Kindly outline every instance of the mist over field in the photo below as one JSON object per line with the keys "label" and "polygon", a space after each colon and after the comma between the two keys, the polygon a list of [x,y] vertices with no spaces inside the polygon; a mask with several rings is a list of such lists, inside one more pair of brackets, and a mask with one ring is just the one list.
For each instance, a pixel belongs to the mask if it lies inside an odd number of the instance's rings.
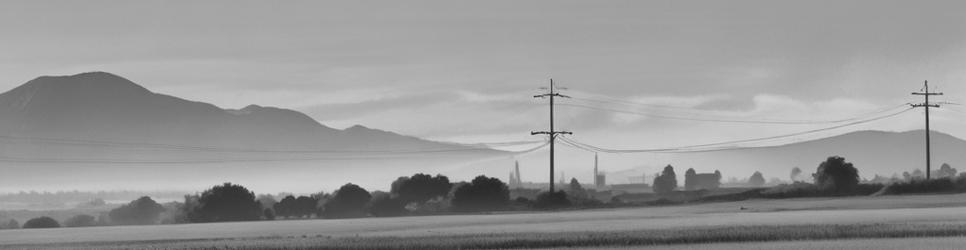
{"label": "mist over field", "polygon": [[633,249],[952,249],[966,244],[966,35],[966,2],[877,0],[813,1],[589,1],[585,0],[483,1],[307,1],[207,0],[203,1],[9,0],[0,11],[0,249]]}

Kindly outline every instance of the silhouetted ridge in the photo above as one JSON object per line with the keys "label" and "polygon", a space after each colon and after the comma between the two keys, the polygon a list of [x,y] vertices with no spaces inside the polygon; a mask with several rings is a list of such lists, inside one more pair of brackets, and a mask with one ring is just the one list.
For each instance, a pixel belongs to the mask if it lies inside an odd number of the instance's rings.
{"label": "silhouetted ridge", "polygon": [[[212,147],[236,149],[297,150],[350,150],[355,149],[378,150],[398,150],[428,148],[462,148],[456,146],[359,126],[343,130],[330,128],[302,113],[288,109],[250,105],[238,110],[227,110],[207,103],[191,101],[153,92],[127,79],[106,72],[91,72],[68,76],[47,76],[39,77],[0,95],[0,135],[10,136],[115,142],[125,143],[163,144],[194,147]],[[116,148],[37,145],[42,146],[43,150],[30,146],[0,144],[8,155],[73,157],[114,159],[119,157],[137,159],[138,155],[128,152],[115,154]],[[145,155],[155,157],[159,152],[143,151]]]}

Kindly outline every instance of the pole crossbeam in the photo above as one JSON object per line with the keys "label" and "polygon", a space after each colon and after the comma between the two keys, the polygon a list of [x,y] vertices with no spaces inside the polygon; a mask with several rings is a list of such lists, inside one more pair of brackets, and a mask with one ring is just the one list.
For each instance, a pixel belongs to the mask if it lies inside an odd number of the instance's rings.
{"label": "pole crossbeam", "polygon": [[933,96],[944,95],[940,92],[929,92],[928,80],[924,82],[923,92],[912,92],[911,95],[920,95],[924,97],[924,103],[912,104],[909,105],[915,108],[922,107],[925,111],[925,132],[926,154],[926,180],[930,179],[931,175],[931,167],[930,136],[930,130],[929,107],[938,108],[941,106],[939,104],[929,103],[929,96]]}
{"label": "pole crossbeam", "polygon": [[549,167],[550,165],[549,178],[549,190],[552,194],[554,191],[554,160],[555,140],[558,134],[572,134],[572,132],[564,131],[558,131],[554,130],[554,97],[569,98],[571,97],[557,93],[557,89],[554,84],[553,79],[550,79],[550,85],[547,93],[532,96],[535,98],[549,98],[549,131],[532,131],[531,135],[549,135],[550,155],[550,160]]}

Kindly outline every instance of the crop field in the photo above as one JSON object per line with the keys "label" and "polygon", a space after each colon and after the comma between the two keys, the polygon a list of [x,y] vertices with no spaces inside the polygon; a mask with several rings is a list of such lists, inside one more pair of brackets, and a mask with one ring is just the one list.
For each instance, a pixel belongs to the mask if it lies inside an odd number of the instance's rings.
{"label": "crop field", "polygon": [[[27,248],[116,249],[139,248],[166,249],[376,249],[384,248],[409,249],[610,247],[614,248],[656,246],[686,249],[725,248],[800,249],[813,243],[833,249],[843,245],[879,246],[874,249],[888,248],[903,249],[906,242],[918,242],[935,247],[966,243],[966,194],[951,195],[932,195],[760,200],[670,206],[526,213],[507,213],[328,220],[296,220],[176,225],[10,230],[0,231],[0,245],[6,248],[22,249]],[[903,244],[878,243],[897,240]]]}

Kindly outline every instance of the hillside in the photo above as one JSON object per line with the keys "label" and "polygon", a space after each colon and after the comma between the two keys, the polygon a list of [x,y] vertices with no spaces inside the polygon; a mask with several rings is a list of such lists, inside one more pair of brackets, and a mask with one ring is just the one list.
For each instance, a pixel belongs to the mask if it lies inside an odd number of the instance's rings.
{"label": "hillside", "polygon": [[[814,172],[818,165],[829,156],[841,156],[858,167],[861,177],[870,178],[875,174],[890,176],[894,173],[923,169],[925,165],[924,138],[924,129],[904,132],[858,131],[821,139],[778,146],[727,151],[710,152],[678,155],[675,159],[676,166],[687,167],[693,166],[705,170],[719,169],[727,176],[748,177],[755,169],[763,172],[766,178],[776,177],[788,180],[791,167],[799,167],[806,173]],[[966,141],[937,131],[931,131],[932,147],[932,166],[934,170],[944,163],[965,170],[966,162]]]}
{"label": "hillside", "polygon": [[[351,151],[357,150],[410,151],[427,149],[436,150],[473,150],[467,146],[429,141],[357,125],[344,130],[330,128],[299,112],[292,110],[254,105],[235,110],[223,109],[207,103],[186,100],[153,92],[126,79],[109,73],[93,72],[69,76],[46,76],[37,78],[0,95],[0,135],[24,139],[2,144],[8,156],[41,157],[62,157],[111,158],[119,156],[108,147],[83,147],[88,140],[110,145],[143,146],[147,144],[157,144],[196,147],[254,150],[272,150],[323,151],[328,150]],[[52,143],[48,139],[53,139],[80,144]],[[156,157],[158,152],[150,152]]]}

